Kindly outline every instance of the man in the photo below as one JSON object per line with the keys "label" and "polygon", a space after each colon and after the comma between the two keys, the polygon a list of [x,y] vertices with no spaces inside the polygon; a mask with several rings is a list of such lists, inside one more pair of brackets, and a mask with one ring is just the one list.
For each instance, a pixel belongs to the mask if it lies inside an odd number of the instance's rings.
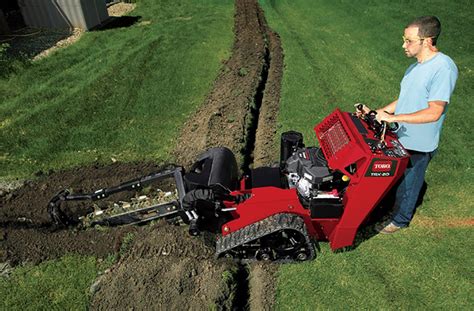
{"label": "man", "polygon": [[425,172],[430,161],[436,152],[443,122],[445,118],[449,103],[458,75],[458,70],[452,59],[439,51],[436,46],[438,37],[441,31],[440,21],[435,16],[424,16],[416,19],[405,27],[402,46],[407,57],[414,57],[417,61],[408,68],[401,82],[400,94],[397,100],[378,110],[376,117],[378,121],[398,122],[400,127],[397,132],[399,140],[411,155],[409,164],[402,181],[397,190],[395,204],[395,214],[389,223],[378,229],[380,233],[390,234],[408,226],[412,218],[418,197],[424,182]]}

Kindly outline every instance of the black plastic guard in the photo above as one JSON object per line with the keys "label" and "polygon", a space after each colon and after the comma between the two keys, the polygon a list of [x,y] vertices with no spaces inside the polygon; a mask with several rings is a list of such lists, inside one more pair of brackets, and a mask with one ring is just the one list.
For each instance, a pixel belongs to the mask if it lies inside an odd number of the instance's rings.
{"label": "black plastic guard", "polygon": [[222,147],[216,147],[208,150],[199,156],[197,161],[192,165],[190,172],[184,176],[186,187],[188,191],[201,187],[208,187],[212,185],[218,184],[230,190],[235,190],[238,182],[238,176],[237,163],[234,154],[228,148]]}

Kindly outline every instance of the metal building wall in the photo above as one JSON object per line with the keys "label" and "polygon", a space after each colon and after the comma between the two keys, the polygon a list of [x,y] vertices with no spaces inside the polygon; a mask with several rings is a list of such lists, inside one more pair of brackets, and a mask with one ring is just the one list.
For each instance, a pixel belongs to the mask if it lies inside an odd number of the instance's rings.
{"label": "metal building wall", "polygon": [[101,23],[109,17],[107,11],[105,0],[20,0],[18,1],[25,23],[29,26],[43,28],[70,28],[75,27],[89,30]]}

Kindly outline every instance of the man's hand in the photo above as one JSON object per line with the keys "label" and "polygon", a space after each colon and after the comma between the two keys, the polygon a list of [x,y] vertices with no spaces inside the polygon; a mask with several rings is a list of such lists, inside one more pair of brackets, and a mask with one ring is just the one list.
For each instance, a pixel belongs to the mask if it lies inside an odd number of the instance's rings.
{"label": "man's hand", "polygon": [[386,112],[382,110],[377,110],[376,119],[379,122],[385,121],[386,122],[393,122],[393,115]]}
{"label": "man's hand", "polygon": [[[371,111],[371,109],[365,105],[360,103],[357,103],[353,105],[356,109],[356,113],[355,111],[356,116],[360,118],[361,117]],[[358,109],[361,107],[363,109]]]}
{"label": "man's hand", "polygon": [[400,122],[416,124],[435,122],[441,117],[445,109],[447,102],[441,101],[432,101],[428,103],[428,108],[417,111],[413,113],[403,114],[399,114],[395,115],[387,113],[384,108],[377,110],[376,119],[377,121],[396,122]]}

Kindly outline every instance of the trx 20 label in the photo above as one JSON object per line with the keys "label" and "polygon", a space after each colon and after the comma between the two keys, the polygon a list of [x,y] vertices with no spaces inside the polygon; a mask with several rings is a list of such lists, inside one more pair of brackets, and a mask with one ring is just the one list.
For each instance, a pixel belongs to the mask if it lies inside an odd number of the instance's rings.
{"label": "trx 20 label", "polygon": [[393,160],[373,159],[365,175],[367,177],[387,177],[394,176],[396,169],[397,161]]}

